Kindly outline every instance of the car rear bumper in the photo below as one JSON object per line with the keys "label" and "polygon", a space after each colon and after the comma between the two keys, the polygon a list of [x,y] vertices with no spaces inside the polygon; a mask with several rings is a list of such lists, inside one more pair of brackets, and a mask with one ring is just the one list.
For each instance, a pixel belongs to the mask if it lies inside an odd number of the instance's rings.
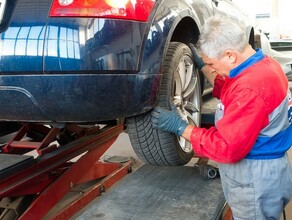
{"label": "car rear bumper", "polygon": [[0,87],[0,100],[1,104],[0,113],[0,121],[6,121],[46,122],[60,122],[83,123],[103,121],[132,116],[143,113],[151,109],[155,104],[158,93],[160,80],[160,75],[122,74],[76,74],[72,75],[68,74],[56,75],[29,75],[1,76]]}

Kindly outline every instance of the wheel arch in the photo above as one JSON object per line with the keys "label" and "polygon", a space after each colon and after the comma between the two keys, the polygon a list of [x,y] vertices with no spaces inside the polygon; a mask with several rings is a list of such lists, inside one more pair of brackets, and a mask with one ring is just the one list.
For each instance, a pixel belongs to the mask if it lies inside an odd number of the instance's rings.
{"label": "wheel arch", "polygon": [[[144,38],[140,53],[140,65],[141,73],[147,73],[152,74],[161,73],[159,68],[161,67],[163,58],[166,53],[168,47],[171,42],[175,41],[187,44],[190,43],[196,43],[199,37],[201,24],[200,20],[196,14],[196,11],[189,8],[174,8],[170,9],[163,4],[162,3],[155,13],[155,17],[154,15],[147,29],[147,30],[144,34]],[[150,63],[145,61],[149,59],[148,52],[149,54],[149,49],[152,49],[155,48],[155,53],[158,54]],[[149,71],[151,65],[157,67]],[[159,44],[154,44],[155,40],[159,41]],[[159,67],[153,63],[160,63]],[[156,39],[152,38],[156,35]],[[165,11],[169,11],[166,14]],[[148,49],[148,44],[150,45]],[[164,13],[164,15],[160,15]]]}
{"label": "wheel arch", "polygon": [[171,36],[170,42],[174,42],[174,41],[183,43],[187,44],[191,43],[195,44],[197,42],[200,32],[197,24],[193,18],[189,17],[185,17],[180,20],[180,21],[176,26]]}
{"label": "wheel arch", "polygon": [[[141,56],[141,68],[140,74],[157,74],[162,76],[163,70],[163,60],[169,46],[170,42],[180,42],[186,44],[186,45],[190,43],[196,44],[200,33],[200,21],[193,10],[189,9],[180,9],[180,13],[170,18],[165,18],[164,22],[165,21],[169,21],[167,22],[168,27],[164,27],[166,26],[165,22],[163,27],[157,33],[160,37],[160,41],[158,47],[156,44],[155,53],[154,58],[151,60],[146,62],[149,56],[147,54],[148,50],[147,45],[154,33],[151,33],[151,29],[157,28],[157,21],[154,17],[153,21],[149,27],[149,31],[145,35],[145,39],[143,48]],[[157,90],[159,91],[161,87],[161,76],[159,81]],[[156,103],[158,98],[156,97]]]}

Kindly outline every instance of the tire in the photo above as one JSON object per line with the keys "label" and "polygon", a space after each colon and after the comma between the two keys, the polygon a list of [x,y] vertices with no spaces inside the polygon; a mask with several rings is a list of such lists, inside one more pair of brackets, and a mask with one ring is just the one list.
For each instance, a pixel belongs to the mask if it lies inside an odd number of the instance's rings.
{"label": "tire", "polygon": [[[190,48],[185,44],[178,42],[171,42],[163,60],[163,75],[157,106],[170,109],[170,102],[173,102],[182,118],[192,124],[200,126],[201,114],[201,86],[200,75],[194,67],[192,54]],[[127,119],[127,128],[131,143],[134,150],[137,155],[143,162],[154,165],[165,166],[180,166],[189,162],[194,154],[190,143],[183,138],[161,130],[156,129],[152,126],[151,117],[151,111],[141,115]]]}

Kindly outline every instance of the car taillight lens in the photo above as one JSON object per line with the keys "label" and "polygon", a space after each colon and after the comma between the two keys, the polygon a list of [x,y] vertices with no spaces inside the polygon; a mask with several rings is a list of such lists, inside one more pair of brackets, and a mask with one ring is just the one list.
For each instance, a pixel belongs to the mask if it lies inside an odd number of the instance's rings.
{"label": "car taillight lens", "polygon": [[156,0],[53,0],[53,2],[50,13],[50,17],[92,17],[115,18],[143,21],[147,21],[154,4]]}

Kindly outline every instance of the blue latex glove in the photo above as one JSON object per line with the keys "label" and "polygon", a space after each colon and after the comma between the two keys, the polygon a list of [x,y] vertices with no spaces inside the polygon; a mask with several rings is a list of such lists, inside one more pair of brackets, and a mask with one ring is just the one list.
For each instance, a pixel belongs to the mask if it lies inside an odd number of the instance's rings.
{"label": "blue latex glove", "polygon": [[153,126],[156,128],[173,133],[180,136],[182,135],[184,131],[188,124],[186,121],[185,121],[179,116],[175,106],[173,104],[170,111],[160,107],[155,107],[152,112],[152,118]]}
{"label": "blue latex glove", "polygon": [[197,50],[194,45],[190,43],[189,46],[190,50],[191,49],[196,67],[200,70],[206,65],[201,57],[198,55]]}

